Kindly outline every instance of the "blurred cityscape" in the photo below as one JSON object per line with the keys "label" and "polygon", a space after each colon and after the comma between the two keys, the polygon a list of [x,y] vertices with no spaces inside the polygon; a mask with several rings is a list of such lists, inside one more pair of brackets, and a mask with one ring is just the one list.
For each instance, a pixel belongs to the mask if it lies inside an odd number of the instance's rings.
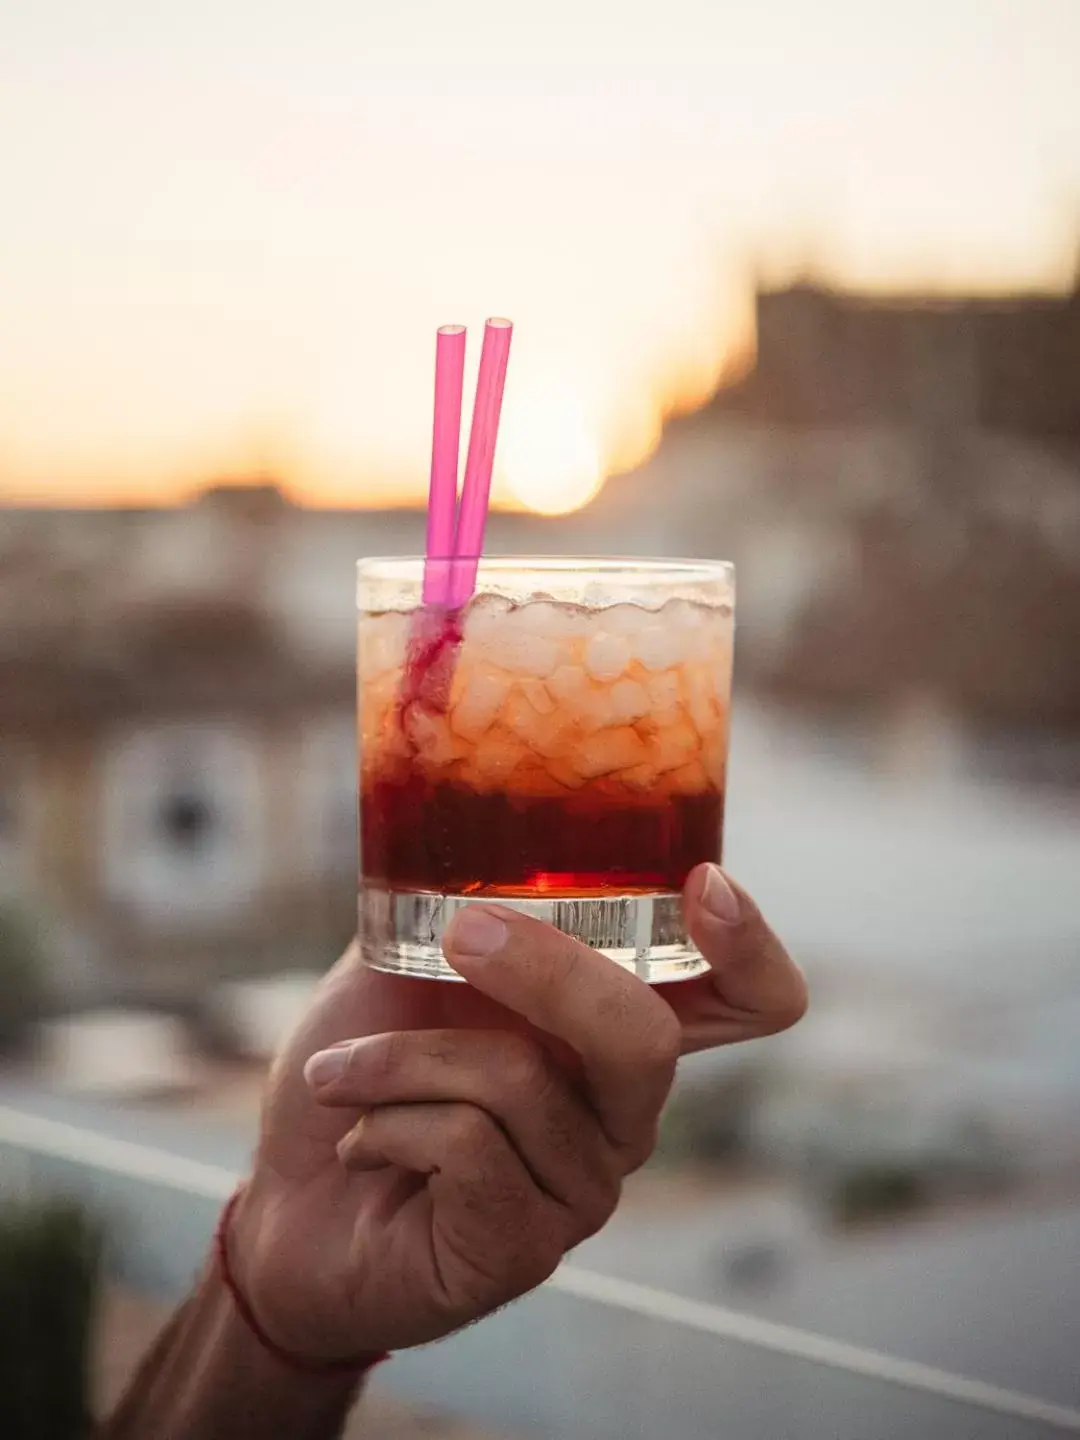
{"label": "blurred cityscape", "polygon": [[468,321],[468,395],[485,314],[515,321],[486,548],[493,552],[724,558],[737,566],[737,644],[723,858],[809,974],[811,1011],[783,1036],[691,1057],[681,1067],[652,1161],[628,1180],[618,1213],[535,1293],[478,1326],[381,1366],[355,1431],[379,1440],[1048,1440],[1080,1428],[1080,384],[1080,0],[665,0],[347,4],[37,0],[0,12],[0,1440],[71,1433],[45,1415],[54,1401],[84,1421],[87,1369],[107,1404],[202,1263],[222,1204],[248,1166],[269,1061],[356,926],[355,561],[423,550],[434,326]]}
{"label": "blurred cityscape", "polygon": [[[726,856],[810,972],[814,1009],[799,1030],[754,1050],[711,1056],[687,1067],[641,1197],[586,1251],[600,1268],[800,1323],[821,1315],[841,1338],[864,1339],[868,1299],[890,1274],[903,1298],[875,1313],[874,1343],[910,1355],[933,1329],[931,1360],[1080,1403],[1060,1345],[1017,1358],[1015,1335],[1080,1307],[1080,1273],[1059,1264],[1080,1242],[1080,638],[1080,272],[1070,293],[984,298],[858,295],[808,281],[757,294],[754,360],[699,410],[670,422],[654,455],[579,511],[557,518],[497,512],[488,532],[492,552],[687,555],[734,559],[739,577],[736,716]],[[0,1032],[12,1042],[10,1076],[70,1093],[147,1100],[214,1122],[253,1102],[256,1075],[315,980],[352,933],[355,879],[354,560],[423,549],[419,512],[302,509],[266,476],[210,487],[180,508],[5,509],[0,530]],[[973,1337],[963,1318],[977,1307],[1014,1317]],[[655,1207],[689,1215],[673,1248]],[[1009,1247],[1025,1261],[998,1272],[994,1259]],[[37,1043],[17,1046],[34,1020]]]}

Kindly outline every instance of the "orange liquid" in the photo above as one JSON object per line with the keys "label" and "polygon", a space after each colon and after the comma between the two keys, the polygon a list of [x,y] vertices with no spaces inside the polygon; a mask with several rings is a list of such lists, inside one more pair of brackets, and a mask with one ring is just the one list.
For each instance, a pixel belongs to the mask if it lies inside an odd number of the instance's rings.
{"label": "orange liquid", "polygon": [[719,858],[723,820],[731,614],[677,601],[659,613],[624,605],[594,614],[567,604],[516,605],[481,597],[463,614],[372,615],[363,621],[360,636],[362,757],[360,831],[363,880],[395,889],[514,896],[597,896],[679,890],[696,863]]}

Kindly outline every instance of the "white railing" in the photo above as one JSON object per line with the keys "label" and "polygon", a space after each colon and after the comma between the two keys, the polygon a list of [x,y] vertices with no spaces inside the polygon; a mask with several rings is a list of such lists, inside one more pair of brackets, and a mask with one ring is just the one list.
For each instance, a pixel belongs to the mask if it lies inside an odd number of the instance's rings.
{"label": "white railing", "polygon": [[[564,1263],[543,1289],[548,1293],[599,1306],[602,1310],[703,1337],[710,1337],[976,1411],[1005,1420],[1016,1420],[1057,1433],[1080,1434],[1080,1410],[814,1333]],[[0,1104],[0,1175],[20,1163],[32,1169],[34,1160],[60,1162],[69,1181],[73,1167],[91,1177],[111,1177],[217,1205],[230,1193],[240,1177],[233,1169]],[[935,1431],[943,1435],[984,1434],[983,1430],[959,1431]],[[157,1237],[161,1245],[181,1243],[173,1235]],[[192,1271],[201,1257],[194,1252],[185,1258]],[[585,1436],[589,1430],[580,1422],[575,1433]],[[446,1346],[418,1355],[442,1353]],[[529,1364],[527,1354],[520,1362],[523,1369]],[[878,1400],[875,1410],[889,1402]]]}

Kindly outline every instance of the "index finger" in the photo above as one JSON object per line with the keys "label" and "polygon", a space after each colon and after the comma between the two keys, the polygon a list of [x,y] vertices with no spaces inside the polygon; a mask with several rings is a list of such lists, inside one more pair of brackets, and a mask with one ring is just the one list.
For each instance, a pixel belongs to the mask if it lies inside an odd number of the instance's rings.
{"label": "index finger", "polygon": [[447,961],[478,990],[527,1019],[533,1026],[567,1043],[581,1058],[589,1099],[611,1143],[643,1159],[653,1143],[656,1122],[671,1085],[681,1040],[681,1028],[669,1005],[637,977],[570,936],[538,920],[502,906],[475,903],[457,911],[443,939]]}

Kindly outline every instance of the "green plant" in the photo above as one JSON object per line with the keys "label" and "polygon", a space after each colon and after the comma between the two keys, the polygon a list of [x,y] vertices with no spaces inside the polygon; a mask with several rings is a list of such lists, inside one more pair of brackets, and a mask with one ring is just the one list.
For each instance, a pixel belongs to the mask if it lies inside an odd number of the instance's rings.
{"label": "green plant", "polygon": [[932,1185],[925,1167],[915,1164],[879,1161],[849,1166],[834,1178],[829,1195],[829,1208],[836,1222],[842,1226],[888,1219],[911,1213],[928,1203],[932,1196]]}
{"label": "green plant", "polygon": [[43,945],[35,928],[21,911],[10,905],[0,905],[0,1051],[12,1049],[23,1040],[30,1025],[42,1013],[46,987],[46,959]]}
{"label": "green plant", "polygon": [[88,1378],[92,1329],[103,1247],[102,1227],[82,1205],[65,1199],[7,1201],[0,1209],[0,1401],[3,1407],[5,1440],[81,1440],[92,1431]]}
{"label": "green plant", "polygon": [[662,1117],[657,1152],[657,1162],[723,1165],[743,1158],[750,1149],[754,1119],[763,1093],[764,1077],[757,1069],[748,1065],[725,1075],[712,1077],[677,1090],[669,1102]]}

